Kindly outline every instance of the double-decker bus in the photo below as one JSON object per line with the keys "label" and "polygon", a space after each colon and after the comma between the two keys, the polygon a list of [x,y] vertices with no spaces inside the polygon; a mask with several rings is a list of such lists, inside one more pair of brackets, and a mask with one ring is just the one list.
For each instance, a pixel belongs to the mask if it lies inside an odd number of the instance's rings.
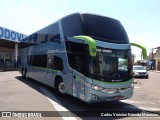
{"label": "double-decker bus", "polygon": [[134,83],[132,75],[132,57],[130,43],[127,34],[120,21],[107,17],[93,14],[83,13],[75,13],[65,17],[46,27],[32,34],[21,40],[20,46],[24,48],[19,49],[19,69],[22,74],[22,77],[27,78],[31,78],[44,84],[51,87],[55,88],[59,93],[64,94],[68,94],[88,103],[97,103],[115,100],[120,100],[129,98],[133,95]]}

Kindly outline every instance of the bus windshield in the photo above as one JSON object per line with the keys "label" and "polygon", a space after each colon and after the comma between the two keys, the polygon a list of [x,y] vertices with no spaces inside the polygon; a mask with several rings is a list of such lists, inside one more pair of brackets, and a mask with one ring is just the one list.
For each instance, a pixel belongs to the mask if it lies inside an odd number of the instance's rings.
{"label": "bus windshield", "polygon": [[97,54],[96,56],[91,58],[90,65],[90,75],[95,79],[104,81],[109,82],[109,81],[111,82],[126,81],[130,79],[132,74],[131,71],[132,73],[131,51],[129,50],[115,50],[100,48],[97,49]]}

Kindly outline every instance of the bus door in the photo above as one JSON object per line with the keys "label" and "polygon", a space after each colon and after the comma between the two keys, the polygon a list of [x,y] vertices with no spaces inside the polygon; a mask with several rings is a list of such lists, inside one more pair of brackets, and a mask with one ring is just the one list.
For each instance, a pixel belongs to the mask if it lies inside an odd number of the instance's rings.
{"label": "bus door", "polygon": [[73,54],[72,57],[73,61],[72,59],[73,65],[72,63],[72,68],[74,68],[73,71],[73,78],[72,76],[73,82],[73,96],[80,98],[82,100],[84,100],[84,95],[85,93],[84,90],[85,92],[84,87],[85,85],[84,84],[85,76],[83,75],[86,70],[85,71],[86,67],[85,64],[84,55],[82,54]]}
{"label": "bus door", "polygon": [[77,97],[84,101],[84,96],[85,92],[84,85],[84,79],[85,79],[84,75],[81,74],[76,71],[73,71],[73,96]]}

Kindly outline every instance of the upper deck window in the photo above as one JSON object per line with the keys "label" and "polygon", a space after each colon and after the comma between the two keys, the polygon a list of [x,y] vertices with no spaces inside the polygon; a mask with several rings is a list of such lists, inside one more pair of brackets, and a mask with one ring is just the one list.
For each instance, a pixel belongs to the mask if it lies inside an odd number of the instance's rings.
{"label": "upper deck window", "polygon": [[78,35],[84,35],[89,36],[95,39],[97,39],[101,41],[103,41],[115,43],[123,43],[121,44],[129,43],[128,37],[125,30],[122,25],[119,21],[108,17],[98,16],[99,15],[85,14],[80,14],[76,13],[78,14],[73,14],[68,16],[64,18],[62,18],[62,24],[63,32],[65,37],[72,37]]}
{"label": "upper deck window", "polygon": [[100,16],[88,14],[82,14],[85,28],[86,35],[90,36],[99,40],[110,42],[117,43],[128,43],[128,37],[125,30],[122,25],[119,21],[111,18]]}

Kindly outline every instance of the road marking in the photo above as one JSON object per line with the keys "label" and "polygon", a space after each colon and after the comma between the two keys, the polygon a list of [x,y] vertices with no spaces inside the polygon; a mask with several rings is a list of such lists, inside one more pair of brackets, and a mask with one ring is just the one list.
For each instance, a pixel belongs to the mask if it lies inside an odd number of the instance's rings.
{"label": "road marking", "polygon": [[134,86],[134,90],[139,90],[140,88],[141,87]]}
{"label": "road marking", "polygon": [[[134,104],[145,104],[143,103],[148,104],[153,104],[155,103],[147,102],[143,102],[131,100],[120,100],[123,102]],[[136,105],[139,109],[150,111],[160,111],[160,108],[150,107],[144,107]],[[128,105],[123,107],[127,108],[132,108],[134,106],[130,106],[129,107]]]}
{"label": "road marking", "polygon": [[148,101],[149,102],[145,101],[141,101],[129,100],[122,100],[120,101],[132,104],[147,104],[156,105],[158,103],[155,103]]}
{"label": "road marking", "polygon": [[130,100],[120,100],[123,102],[130,103],[134,103],[132,104],[137,103],[142,103],[142,102]]}
{"label": "road marking", "polygon": [[47,98],[52,104],[54,108],[58,111],[62,118],[64,120],[78,120],[74,117],[69,117],[74,115],[70,114],[72,113],[66,112],[59,112],[60,111],[69,111],[69,110],[63,107],[60,103],[57,98],[52,95],[48,90],[42,87],[40,87],[40,88],[44,94],[45,94]]}
{"label": "road marking", "polygon": [[134,87],[135,89],[139,89],[141,87]]}
{"label": "road marking", "polygon": [[154,111],[160,111],[160,108],[156,108],[148,107],[137,107],[143,110]]}

